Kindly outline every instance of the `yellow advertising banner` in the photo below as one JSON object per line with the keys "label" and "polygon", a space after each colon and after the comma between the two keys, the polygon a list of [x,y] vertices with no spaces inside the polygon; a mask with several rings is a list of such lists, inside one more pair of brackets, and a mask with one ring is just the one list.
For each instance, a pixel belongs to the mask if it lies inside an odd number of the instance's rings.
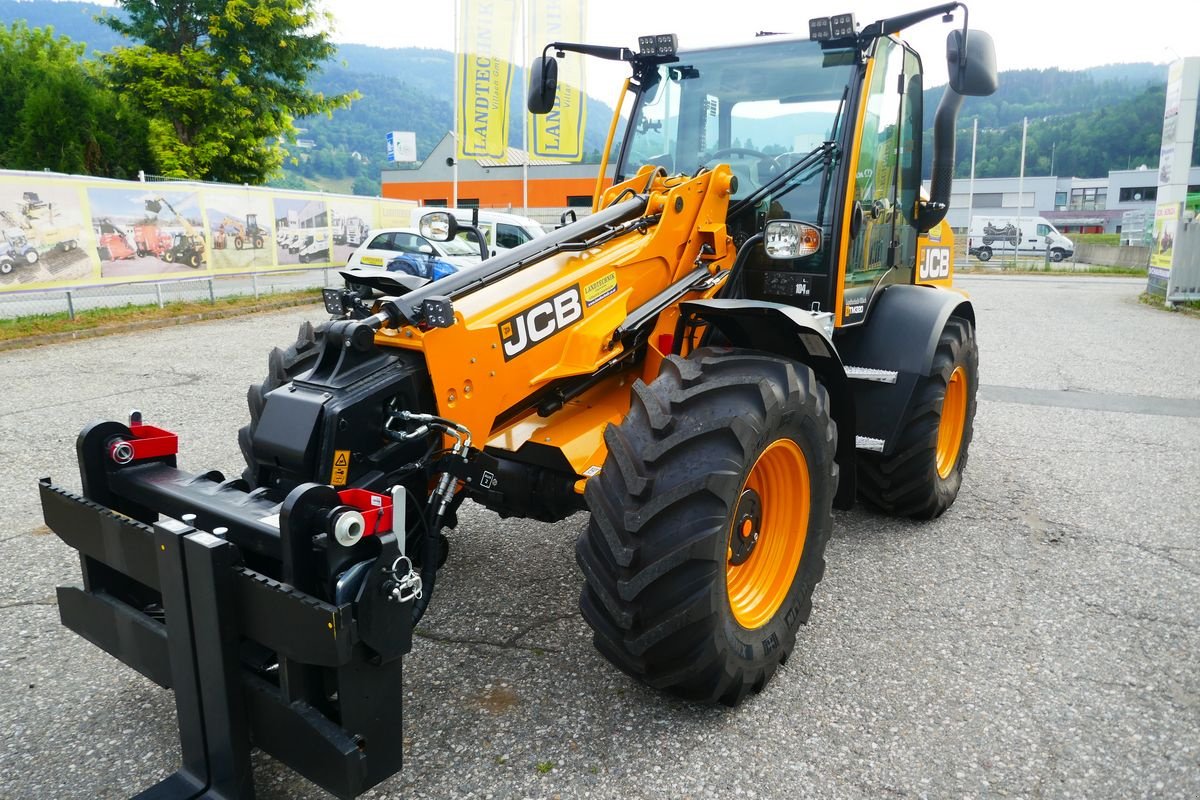
{"label": "yellow advertising banner", "polygon": [[384,217],[407,220],[413,202],[209,183],[125,181],[43,173],[0,171],[0,293],[242,274],[265,271],[342,265]]}
{"label": "yellow advertising banner", "polygon": [[1154,239],[1150,259],[1150,266],[1160,269],[1160,276],[1168,272],[1172,268],[1173,252],[1173,245],[1177,232],[1179,217],[1180,204],[1174,203],[1161,203],[1155,208]]}
{"label": "yellow advertising banner", "polygon": [[[558,86],[554,107],[545,115],[528,115],[528,133],[531,154],[537,156],[575,162],[582,161],[587,107],[585,80],[586,58],[574,54],[558,61]],[[541,55],[546,44],[553,41],[585,42],[586,0],[533,0],[531,8],[529,46],[533,49],[527,62]]]}
{"label": "yellow advertising banner", "polygon": [[503,158],[507,151],[510,119],[509,100],[513,77],[518,8],[515,0],[459,0],[455,90],[457,158]]}

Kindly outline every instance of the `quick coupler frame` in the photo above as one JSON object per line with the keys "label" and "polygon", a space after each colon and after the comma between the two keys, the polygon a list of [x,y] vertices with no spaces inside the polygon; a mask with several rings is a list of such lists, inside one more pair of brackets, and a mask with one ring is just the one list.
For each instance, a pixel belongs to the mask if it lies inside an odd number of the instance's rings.
{"label": "quick coupler frame", "polygon": [[116,422],[93,423],[76,440],[84,496],[64,490],[45,477],[39,487],[46,525],[80,554],[83,587],[58,587],[58,603],[63,624],[164,688],[174,689],[182,755],[181,769],[136,797],[151,800],[198,798],[251,800],[254,793],[249,750],[255,745],[339,798],[352,798],[401,769],[402,655],[411,648],[411,601],[397,602],[395,567],[401,552],[394,532],[376,532],[347,547],[335,541],[329,526],[344,507],[331,487],[309,483],[296,488],[281,502],[273,502],[265,491],[246,492],[240,481],[223,481],[219,474],[192,475],[175,469],[174,447],[139,446],[139,418],[131,428]]}

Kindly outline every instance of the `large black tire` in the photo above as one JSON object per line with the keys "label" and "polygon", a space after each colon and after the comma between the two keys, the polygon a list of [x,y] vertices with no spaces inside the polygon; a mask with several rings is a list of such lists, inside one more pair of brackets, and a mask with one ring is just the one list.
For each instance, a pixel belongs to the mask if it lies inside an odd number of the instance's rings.
{"label": "large black tire", "polygon": [[990,247],[985,246],[978,249],[976,256],[980,261],[985,262],[989,261],[991,258],[993,253]]}
{"label": "large black tire", "polygon": [[[750,693],[760,691],[794,648],[797,629],[810,616],[812,592],[824,573],[824,551],[832,526],[832,502],[837,483],[836,434],[826,391],[807,366],[754,352],[704,348],[685,359],[670,356],[651,385],[635,382],[631,408],[625,420],[604,433],[609,450],[602,473],[588,481],[586,495],[592,518],[577,543],[577,560],[586,578],[579,605],[599,651],[622,671],[651,685],[690,700],[735,705]],[[767,451],[803,453],[799,470],[775,470],[775,486],[784,479],[787,491],[764,491],[753,531],[755,542],[743,567],[789,547],[798,560],[793,573],[790,558],[777,559],[775,604],[755,609],[765,621],[744,627],[735,609],[728,583],[736,541],[735,520],[744,521],[741,497],[748,495],[748,478]],[[804,512],[781,513],[798,505]]]}
{"label": "large black tire", "polygon": [[242,477],[253,486],[257,486],[257,470],[252,448],[253,434],[261,418],[267,393],[290,382],[296,377],[311,370],[315,366],[324,332],[320,327],[316,329],[308,322],[303,322],[299,328],[296,341],[285,349],[273,348],[268,356],[268,369],[266,378],[260,383],[251,385],[246,393],[250,419],[249,423],[238,431],[238,442],[247,465]]}
{"label": "large black tire", "polygon": [[[978,382],[978,352],[972,322],[953,316],[947,323],[940,337],[929,374],[919,379],[900,431],[898,440],[890,455],[868,452],[859,452],[858,488],[863,501],[886,513],[918,519],[937,518],[953,504],[960,490],[973,430]],[[965,384],[951,392],[951,403],[944,402],[956,373]],[[954,409],[961,409],[961,426],[953,423],[960,416]],[[946,437],[939,451],[939,435]]]}

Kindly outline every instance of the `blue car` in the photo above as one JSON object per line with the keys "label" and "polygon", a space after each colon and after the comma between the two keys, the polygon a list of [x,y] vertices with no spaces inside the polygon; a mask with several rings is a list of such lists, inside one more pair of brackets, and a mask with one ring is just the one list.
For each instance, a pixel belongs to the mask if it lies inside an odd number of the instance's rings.
{"label": "blue car", "polygon": [[387,270],[393,272],[401,272],[435,281],[459,271],[459,267],[439,257],[426,254],[405,254],[392,259],[386,265]]}

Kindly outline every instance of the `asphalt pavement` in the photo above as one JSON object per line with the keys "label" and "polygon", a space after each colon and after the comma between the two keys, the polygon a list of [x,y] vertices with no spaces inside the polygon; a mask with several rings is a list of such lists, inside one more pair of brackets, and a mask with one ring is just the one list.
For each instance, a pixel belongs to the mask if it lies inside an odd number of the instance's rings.
{"label": "asphalt pavement", "polygon": [[[648,690],[615,670],[595,651],[575,605],[582,582],[572,552],[584,515],[553,525],[500,518],[466,506],[433,605],[405,662],[406,703],[394,735],[405,737],[406,768],[367,797],[760,798],[998,797],[1197,798],[1200,790],[1200,320],[1138,305],[1142,282],[1124,279],[1000,276],[959,279],[977,301],[982,389],[964,487],[953,509],[930,524],[896,520],[861,509],[837,513],[824,576],[794,655],[762,694],[734,709],[696,707]],[[236,428],[245,422],[245,387],[263,375],[268,347],[289,342],[301,320],[321,317],[317,306],[0,354],[0,465],[0,798],[101,798],[130,796],[177,767],[178,749],[172,696],[58,625],[53,587],[78,581],[77,557],[42,526],[34,481],[45,474],[77,487],[74,436],[90,419],[123,418],[132,407],[180,434],[183,469],[239,471]],[[259,798],[324,798],[325,794],[262,754],[255,756]]]}

